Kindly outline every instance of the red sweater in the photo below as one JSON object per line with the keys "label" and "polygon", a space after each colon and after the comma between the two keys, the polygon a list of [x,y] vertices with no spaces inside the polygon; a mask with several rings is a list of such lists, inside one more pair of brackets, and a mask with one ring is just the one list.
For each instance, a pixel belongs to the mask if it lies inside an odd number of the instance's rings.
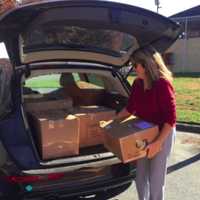
{"label": "red sweater", "polygon": [[134,82],[132,88],[131,94],[128,102],[127,109],[128,112],[137,116],[140,118],[153,123],[159,125],[160,130],[164,124],[164,123],[168,123],[172,126],[175,126],[176,120],[176,107],[174,90],[170,82],[162,78],[154,82],[152,88],[144,91],[144,87],[142,79],[137,78]]}

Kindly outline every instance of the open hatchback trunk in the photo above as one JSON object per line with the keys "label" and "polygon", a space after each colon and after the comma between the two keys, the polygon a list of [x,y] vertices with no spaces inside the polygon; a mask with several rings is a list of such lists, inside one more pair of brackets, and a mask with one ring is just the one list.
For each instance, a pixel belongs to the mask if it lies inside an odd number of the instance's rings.
{"label": "open hatchback trunk", "polygon": [[180,32],[180,28],[172,21],[162,16],[138,7],[107,1],[68,0],[62,1],[63,0],[45,1],[46,0],[33,3],[23,4],[1,16],[0,21],[0,41],[4,41],[7,47],[8,52],[12,62],[16,65],[26,64],[34,62],[52,60],[69,60],[84,61],[108,64],[113,66],[120,67],[127,63],[131,54],[137,49],[148,45],[152,45],[159,51],[165,51],[176,39]]}
{"label": "open hatchback trunk", "polygon": [[99,126],[99,121],[112,119],[116,112],[126,105],[129,92],[129,86],[124,82],[120,73],[105,65],[75,62],[53,61],[55,62],[43,62],[30,64],[28,70],[26,66],[22,66],[16,70],[12,95],[15,109],[10,118],[1,122],[1,137],[8,152],[17,167],[17,170],[13,172],[13,168],[11,169],[9,179],[13,183],[20,188],[20,195],[32,198],[40,196],[48,199],[50,194],[64,197],[85,194],[92,194],[101,190],[110,189],[124,185],[126,185],[132,181],[134,176],[134,167],[128,164],[124,164],[112,153],[107,150],[103,144],[102,131]]}

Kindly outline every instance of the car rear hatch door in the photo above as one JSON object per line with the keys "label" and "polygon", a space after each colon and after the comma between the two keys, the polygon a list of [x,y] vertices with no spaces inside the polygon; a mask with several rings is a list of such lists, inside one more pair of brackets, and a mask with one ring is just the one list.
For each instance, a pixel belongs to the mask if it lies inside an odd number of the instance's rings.
{"label": "car rear hatch door", "polygon": [[1,16],[0,21],[0,41],[5,43],[12,62],[15,67],[25,64],[41,61],[63,60],[74,61],[80,61],[100,63],[117,67],[120,67],[127,63],[131,54],[137,49],[147,45],[151,45],[161,52],[166,50],[177,38],[180,33],[180,27],[169,19],[147,10],[141,8],[115,2],[94,0],[93,1],[85,0],[68,1],[58,0],[50,1],[39,1],[35,3],[31,3],[24,5],[20,5]]}

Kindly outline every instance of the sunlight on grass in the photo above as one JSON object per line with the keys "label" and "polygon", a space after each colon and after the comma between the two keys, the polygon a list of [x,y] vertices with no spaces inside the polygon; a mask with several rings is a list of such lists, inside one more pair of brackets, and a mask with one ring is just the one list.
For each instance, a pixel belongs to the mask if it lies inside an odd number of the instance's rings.
{"label": "sunlight on grass", "polygon": [[25,85],[26,87],[37,88],[56,88],[60,87],[60,82],[59,84],[60,76],[61,75],[43,75],[41,76],[32,78],[27,80]]}
{"label": "sunlight on grass", "polygon": [[174,84],[176,92],[177,110],[177,114],[179,122],[180,121],[198,123],[200,123],[200,76],[199,78],[185,77],[178,77],[174,79]]}

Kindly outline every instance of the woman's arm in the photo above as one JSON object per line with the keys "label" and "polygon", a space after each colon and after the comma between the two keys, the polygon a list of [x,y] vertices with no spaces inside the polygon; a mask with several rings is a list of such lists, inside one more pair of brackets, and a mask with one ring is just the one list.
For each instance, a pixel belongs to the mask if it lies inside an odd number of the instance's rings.
{"label": "woman's arm", "polygon": [[176,104],[174,90],[170,82],[166,81],[168,80],[161,79],[159,83],[159,87],[158,88],[159,92],[158,99],[159,102],[158,102],[161,114],[162,114],[162,118],[164,119],[164,122],[159,135],[157,139],[152,144],[148,145],[147,150],[148,148],[148,158],[152,158],[153,157],[161,150],[164,143],[169,135],[170,134],[172,133],[172,130],[175,125],[176,121]]}
{"label": "woman's arm", "polygon": [[164,140],[165,142],[167,138],[172,132],[173,128],[170,124],[166,123],[165,123],[162,129],[161,129],[159,137],[158,136],[157,141],[161,143],[162,146],[164,144]]}
{"label": "woman's arm", "polygon": [[168,123],[164,123],[163,127],[160,132],[159,137],[152,143],[147,146],[148,156],[146,156],[150,159],[152,158],[158,153],[162,150],[162,147],[164,143],[167,138],[172,132],[173,127],[169,124]]}

